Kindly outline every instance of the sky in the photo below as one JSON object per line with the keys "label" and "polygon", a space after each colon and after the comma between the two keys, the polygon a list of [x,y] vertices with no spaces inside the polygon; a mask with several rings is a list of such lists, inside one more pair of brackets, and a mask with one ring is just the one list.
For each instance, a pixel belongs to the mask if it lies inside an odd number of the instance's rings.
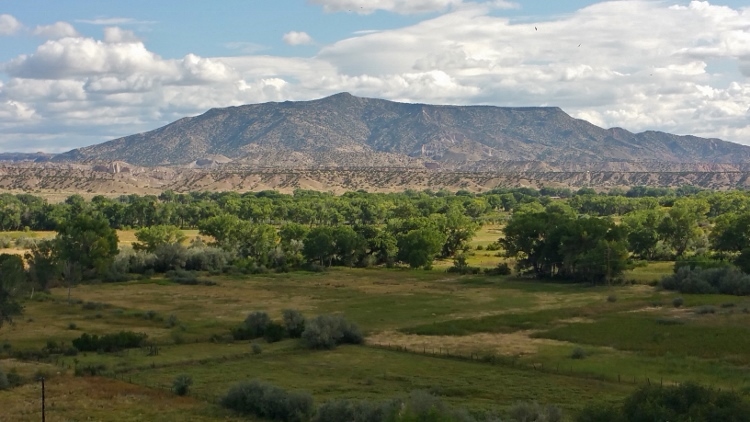
{"label": "sky", "polygon": [[224,0],[217,2],[186,0],[130,0],[126,3],[95,0],[1,0],[0,5],[0,151],[60,152],[154,129],[186,116],[196,116],[212,108],[275,101],[316,99],[344,91],[359,96],[433,104],[519,106],[558,106],[573,117],[584,119],[604,128],[621,127],[634,132],[653,130],[718,138],[750,145],[750,5],[744,0],[687,1],[673,0],[627,0],[621,1],[555,0]]}

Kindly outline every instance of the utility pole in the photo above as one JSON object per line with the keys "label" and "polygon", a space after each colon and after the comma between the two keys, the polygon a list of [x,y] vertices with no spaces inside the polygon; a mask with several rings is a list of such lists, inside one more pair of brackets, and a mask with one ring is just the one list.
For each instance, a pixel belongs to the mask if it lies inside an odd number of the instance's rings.
{"label": "utility pole", "polygon": [[40,381],[41,379],[42,394],[41,399],[42,397],[42,422],[45,422],[45,378],[41,376]]}

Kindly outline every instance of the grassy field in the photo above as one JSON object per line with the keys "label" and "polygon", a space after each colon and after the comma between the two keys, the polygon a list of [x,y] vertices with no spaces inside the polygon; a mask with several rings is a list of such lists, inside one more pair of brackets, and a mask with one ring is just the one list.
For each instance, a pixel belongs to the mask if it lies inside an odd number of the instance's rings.
{"label": "grassy field", "polygon": [[[750,392],[750,300],[718,295],[684,295],[682,308],[671,305],[677,295],[648,286],[672,270],[672,263],[656,263],[631,270],[623,279],[636,281],[633,285],[602,287],[549,283],[512,277],[458,276],[440,270],[372,269],[336,269],[325,272],[211,277],[216,286],[185,286],[157,278],[120,283],[75,286],[69,303],[66,288],[26,300],[24,317],[0,328],[0,354],[42,349],[49,341],[68,344],[83,333],[104,334],[127,330],[145,333],[159,351],[132,349],[113,354],[80,353],[76,356],[58,356],[45,363],[0,359],[0,365],[6,372],[13,367],[27,380],[43,374],[47,378],[48,420],[240,420],[217,406],[217,399],[235,382],[256,377],[289,389],[310,391],[318,403],[338,397],[384,400],[416,390],[428,390],[450,402],[473,409],[503,410],[519,400],[558,404],[570,417],[589,401],[619,401],[640,384],[698,381],[722,388]],[[365,346],[344,346],[332,351],[308,351],[295,340],[262,345],[263,352],[255,355],[247,341],[232,342],[227,335],[250,311],[263,310],[278,319],[286,308],[298,309],[308,316],[338,312],[360,325],[367,336]],[[0,421],[39,420],[39,383],[32,382],[0,393]],[[173,378],[188,373],[195,381],[189,397],[177,397],[168,391]],[[102,377],[75,377],[75,369],[87,366],[101,367]],[[496,234],[486,229],[475,242],[494,242]],[[133,242],[124,232],[121,242]]]}

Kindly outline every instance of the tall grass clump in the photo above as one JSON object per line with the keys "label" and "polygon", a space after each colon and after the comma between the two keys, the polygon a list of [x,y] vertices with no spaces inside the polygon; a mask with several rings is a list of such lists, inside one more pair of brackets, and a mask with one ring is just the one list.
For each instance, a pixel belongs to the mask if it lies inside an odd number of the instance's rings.
{"label": "tall grass clump", "polygon": [[192,377],[190,375],[182,374],[176,377],[173,381],[172,390],[176,395],[180,396],[184,396],[188,394],[191,387],[193,383]]}

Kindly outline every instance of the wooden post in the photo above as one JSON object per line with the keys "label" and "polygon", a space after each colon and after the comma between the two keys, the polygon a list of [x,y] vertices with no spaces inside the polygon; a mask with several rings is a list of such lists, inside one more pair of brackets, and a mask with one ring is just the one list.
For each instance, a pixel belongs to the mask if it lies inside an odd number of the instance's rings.
{"label": "wooden post", "polygon": [[45,395],[45,378],[41,376],[42,397],[41,395],[42,401],[42,422],[45,422]]}

